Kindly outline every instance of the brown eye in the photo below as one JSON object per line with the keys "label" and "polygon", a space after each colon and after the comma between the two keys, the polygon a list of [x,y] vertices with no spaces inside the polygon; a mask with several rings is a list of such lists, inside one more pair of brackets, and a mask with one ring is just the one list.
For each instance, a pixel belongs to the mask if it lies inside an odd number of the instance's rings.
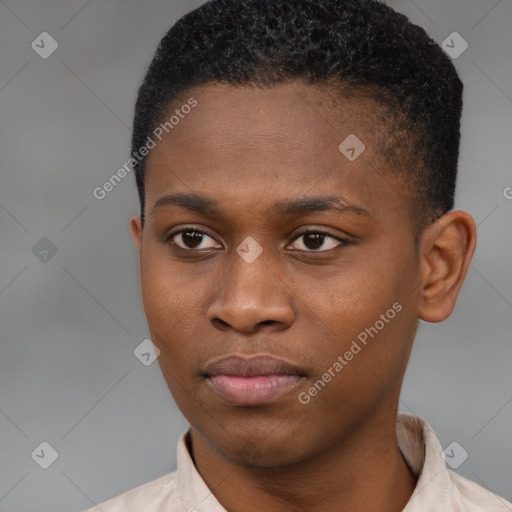
{"label": "brown eye", "polygon": [[304,250],[308,252],[323,252],[331,250],[341,245],[345,245],[349,242],[330,234],[322,231],[308,231],[302,233],[296,238],[294,244],[303,237],[303,240],[296,249],[300,250]]}
{"label": "brown eye", "polygon": [[[170,242],[185,250],[192,250],[209,249],[216,248],[218,245],[212,237],[202,230],[189,228],[180,230],[169,235],[165,241]],[[214,245],[211,245],[212,241]]]}

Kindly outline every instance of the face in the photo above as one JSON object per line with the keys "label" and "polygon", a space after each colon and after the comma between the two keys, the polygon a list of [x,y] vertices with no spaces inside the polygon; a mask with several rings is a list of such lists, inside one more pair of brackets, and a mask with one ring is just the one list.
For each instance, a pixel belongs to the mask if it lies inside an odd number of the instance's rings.
{"label": "face", "polygon": [[[132,219],[132,233],[139,249],[142,296],[152,340],[161,352],[158,361],[174,398],[193,430],[219,454],[235,463],[269,468],[299,461],[348,442],[371,425],[393,422],[400,388],[417,325],[419,266],[406,188],[386,169],[381,155],[375,104],[362,99],[334,103],[325,91],[298,84],[286,84],[260,89],[211,84],[190,90],[182,103],[193,97],[198,103],[150,152],[147,162],[145,224],[142,230],[139,217]],[[338,148],[352,133],[365,145],[364,150],[354,138]]]}

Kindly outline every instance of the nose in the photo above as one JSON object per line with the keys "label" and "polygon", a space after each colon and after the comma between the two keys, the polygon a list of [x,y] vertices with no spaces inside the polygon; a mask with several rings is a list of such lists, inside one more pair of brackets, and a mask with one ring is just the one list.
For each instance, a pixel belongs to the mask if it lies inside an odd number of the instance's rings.
{"label": "nose", "polygon": [[284,330],[292,325],[295,317],[292,300],[293,294],[290,288],[286,284],[283,276],[278,274],[278,269],[271,267],[263,254],[251,263],[246,262],[235,253],[233,257],[233,264],[218,284],[218,292],[208,308],[207,314],[208,318],[217,329],[225,331],[232,329],[245,333],[253,333],[262,328],[269,329],[273,332]]}

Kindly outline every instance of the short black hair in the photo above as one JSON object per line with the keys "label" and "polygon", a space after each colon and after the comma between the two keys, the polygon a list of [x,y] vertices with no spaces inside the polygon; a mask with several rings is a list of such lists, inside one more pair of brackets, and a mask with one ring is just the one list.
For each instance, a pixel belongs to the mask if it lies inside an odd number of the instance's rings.
{"label": "short black hair", "polygon": [[[311,86],[326,86],[341,97],[360,96],[371,97],[379,103],[382,153],[391,168],[406,178],[404,182],[413,191],[412,212],[421,229],[453,207],[459,151],[463,85],[452,62],[437,43],[428,36],[424,29],[411,23],[406,16],[377,0],[209,0],[176,22],[161,40],[137,95],[132,140],[132,155],[143,146],[154,129],[161,123],[171,104],[193,87],[209,83],[222,83],[237,86],[269,87],[274,84],[298,81]],[[144,225],[146,157],[133,164],[141,207],[141,220]]]}

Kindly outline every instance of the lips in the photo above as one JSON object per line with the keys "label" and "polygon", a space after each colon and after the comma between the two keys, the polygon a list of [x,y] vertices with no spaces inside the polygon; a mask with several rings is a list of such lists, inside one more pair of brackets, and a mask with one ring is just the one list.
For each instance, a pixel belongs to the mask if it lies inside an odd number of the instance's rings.
{"label": "lips", "polygon": [[281,359],[266,355],[256,355],[254,356],[230,356],[217,359],[208,365],[205,374],[212,390],[230,404],[249,406],[261,405],[275,400],[295,387],[305,375],[299,368]]}

